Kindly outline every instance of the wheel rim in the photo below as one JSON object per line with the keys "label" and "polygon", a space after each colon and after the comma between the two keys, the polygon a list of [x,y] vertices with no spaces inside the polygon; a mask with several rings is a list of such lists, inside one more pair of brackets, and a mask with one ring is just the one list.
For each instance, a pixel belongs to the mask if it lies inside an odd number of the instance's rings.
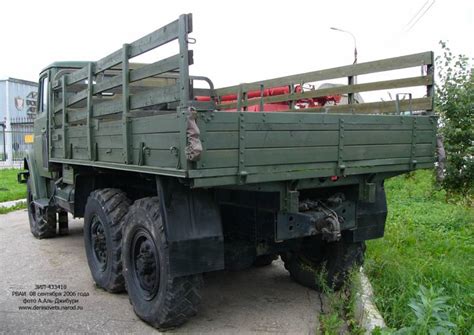
{"label": "wheel rim", "polygon": [[145,300],[151,300],[155,296],[159,289],[160,267],[159,257],[155,243],[151,235],[147,230],[139,229],[136,232],[133,238],[131,246],[131,253],[130,253],[133,277],[137,287],[138,287],[141,294]]}
{"label": "wheel rim", "polygon": [[93,254],[95,262],[98,267],[100,271],[105,271],[107,264],[107,247],[105,231],[104,225],[97,215],[93,215],[91,222],[91,228],[90,230],[92,246]]}

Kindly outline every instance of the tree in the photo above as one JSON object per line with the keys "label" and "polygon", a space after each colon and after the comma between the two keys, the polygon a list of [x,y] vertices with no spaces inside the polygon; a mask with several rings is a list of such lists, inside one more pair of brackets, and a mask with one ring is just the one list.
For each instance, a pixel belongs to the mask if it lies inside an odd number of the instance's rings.
{"label": "tree", "polygon": [[443,55],[436,57],[436,66],[439,78],[436,87],[436,104],[435,109],[439,117],[440,133],[443,137],[446,154],[446,162],[443,179],[440,185],[449,193],[457,193],[467,196],[473,196],[474,178],[474,85],[473,69],[468,57],[464,55],[454,56],[446,42],[440,41]]}

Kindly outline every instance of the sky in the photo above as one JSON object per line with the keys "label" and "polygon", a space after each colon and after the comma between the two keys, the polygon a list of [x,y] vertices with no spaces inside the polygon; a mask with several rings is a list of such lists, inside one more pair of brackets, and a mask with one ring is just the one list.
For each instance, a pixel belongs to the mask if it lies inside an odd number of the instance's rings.
{"label": "sky", "polygon": [[[371,1],[367,0],[297,1],[246,1],[152,1],[136,0],[92,1],[17,0],[2,2],[0,16],[0,77],[11,77],[36,81],[40,70],[54,61],[67,60],[97,60],[118,49],[125,43],[129,43],[176,19],[181,13],[193,13],[194,32],[190,35],[198,42],[190,48],[194,50],[194,64],[191,68],[191,74],[208,76],[219,87],[351,64],[354,46],[351,35],[329,29],[335,27],[349,31],[355,36],[360,62],[369,61],[432,50],[439,54],[439,40],[446,40],[454,52],[474,57],[473,0],[427,0]],[[417,12],[431,4],[429,10],[409,29],[410,23]],[[170,50],[159,51],[142,60],[155,61],[171,52]]]}

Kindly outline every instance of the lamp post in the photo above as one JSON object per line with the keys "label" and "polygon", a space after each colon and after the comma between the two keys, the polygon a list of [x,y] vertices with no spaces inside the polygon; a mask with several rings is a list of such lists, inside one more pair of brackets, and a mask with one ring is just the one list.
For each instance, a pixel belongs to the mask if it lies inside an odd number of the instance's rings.
{"label": "lamp post", "polygon": [[[358,57],[356,39],[354,35],[354,34],[349,31],[341,29],[334,27],[330,27],[330,29],[348,34],[352,37],[354,44],[354,60],[353,64],[356,64],[358,59],[356,58]],[[352,104],[356,103],[356,100],[353,92],[349,93],[348,94],[348,104]],[[357,77],[355,76],[349,76],[348,79],[348,85],[355,85],[357,82]]]}
{"label": "lamp post", "polygon": [[354,60],[353,64],[355,64],[357,63],[357,59],[358,55],[357,50],[356,38],[355,38],[354,34],[349,31],[341,29],[334,27],[330,27],[331,30],[333,30],[349,34],[352,38],[354,43]]}

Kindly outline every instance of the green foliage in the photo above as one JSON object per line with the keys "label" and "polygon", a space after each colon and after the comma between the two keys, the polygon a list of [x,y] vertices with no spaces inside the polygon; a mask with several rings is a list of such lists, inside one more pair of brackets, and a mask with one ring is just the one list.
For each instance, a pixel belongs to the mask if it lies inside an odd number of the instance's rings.
{"label": "green foliage", "polygon": [[411,299],[408,305],[412,311],[412,325],[398,330],[388,329],[378,329],[371,333],[374,335],[409,335],[413,334],[420,335],[428,334],[432,335],[451,334],[456,330],[456,325],[449,321],[449,311],[452,307],[448,303],[449,297],[442,295],[444,290],[431,287],[429,289],[420,284],[419,290],[416,294],[416,298]]}
{"label": "green foliage", "polygon": [[326,335],[344,334],[349,333],[355,335],[360,335],[365,333],[355,318],[355,300],[356,292],[360,287],[360,280],[358,268],[353,268],[343,286],[339,291],[335,291],[327,285],[325,278],[327,273],[324,269],[318,273],[315,277],[316,282],[321,286],[321,290],[325,297],[325,303],[319,316],[320,326],[320,333]]}
{"label": "green foliage", "polygon": [[17,181],[17,173],[20,171],[17,169],[0,169],[0,202],[2,202],[14,200],[21,199],[26,197],[26,184],[19,184]]}
{"label": "green foliage", "polygon": [[474,181],[474,82],[472,67],[469,63],[469,58],[464,55],[454,55],[444,41],[440,41],[443,52],[442,56],[436,57],[436,66],[439,77],[436,87],[436,110],[440,118],[440,130],[444,138],[444,143],[446,154],[445,178],[442,186],[450,192],[472,196]]}
{"label": "green foliage", "polygon": [[[469,334],[474,324],[474,280],[474,257],[474,209],[457,202],[446,202],[446,191],[434,189],[431,171],[418,171],[410,176],[400,176],[386,181],[385,188],[387,195],[389,211],[384,238],[368,242],[365,270],[374,288],[376,303],[388,326],[393,329],[416,329],[428,318],[430,330],[435,328],[437,317],[444,321],[436,325],[444,327],[454,334]],[[443,306],[438,316],[429,311],[434,303],[438,309]],[[442,324],[445,320],[456,325],[455,330]],[[449,301],[445,299],[435,300],[440,296],[450,296]],[[421,289],[420,285],[428,287],[433,289]],[[418,333],[414,331],[407,333]]]}

